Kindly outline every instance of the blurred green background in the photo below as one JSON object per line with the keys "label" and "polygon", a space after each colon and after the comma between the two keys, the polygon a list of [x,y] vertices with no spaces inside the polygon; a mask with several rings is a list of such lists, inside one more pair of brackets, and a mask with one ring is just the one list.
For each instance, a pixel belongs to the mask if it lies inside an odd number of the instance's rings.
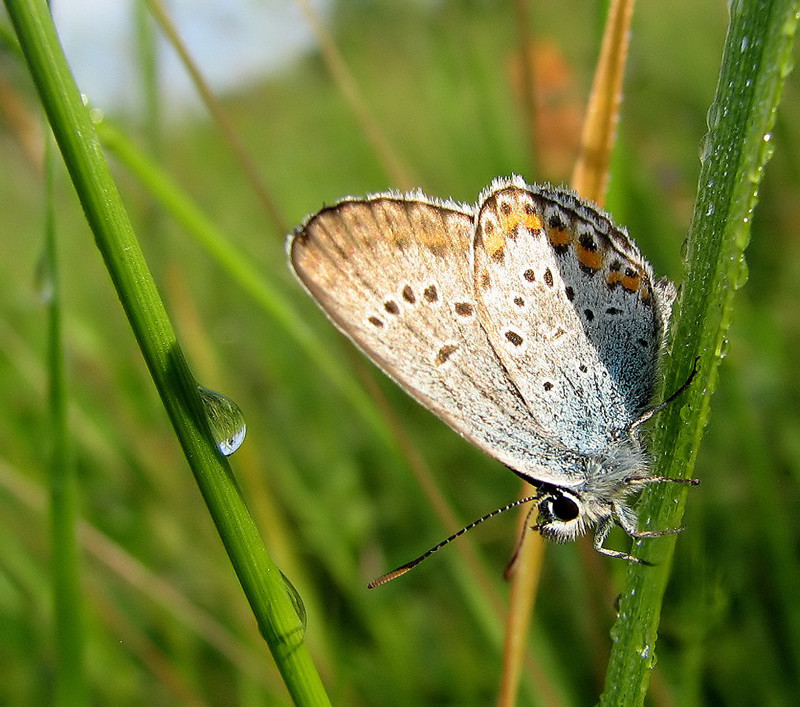
{"label": "blurred green background", "polygon": [[[323,351],[370,391],[387,414],[367,421],[320,370],[305,350],[155,204],[148,192],[112,159],[121,190],[198,379],[238,401],[248,421],[248,438],[231,462],[275,559],[300,592],[308,613],[307,639],[335,704],[484,704],[494,702],[499,676],[506,586],[501,574],[516,539],[513,513],[489,522],[463,541],[476,547],[486,572],[470,573],[459,550],[451,547],[395,583],[368,593],[365,582],[411,558],[457,528],[443,525],[409,468],[424,465],[464,523],[517,496],[517,477],[469,446],[357,355],[293,281],[285,264],[283,233],[264,211],[215,124],[199,110],[178,112],[164,123],[156,158],[226,236],[289,299]],[[97,704],[283,704],[288,700],[147,373],[66,175],[59,169],[55,184],[71,412],[80,489],[89,677]],[[692,491],[663,613],[649,704],[796,704],[800,698],[800,573],[799,566],[800,396],[796,359],[800,341],[799,85],[796,74],[788,81],[747,255],[750,281],[738,294],[730,345],[696,471],[704,483]],[[601,4],[571,0],[530,6],[538,109],[533,146],[523,106],[520,22],[514,2],[342,2],[331,6],[326,21],[372,116],[413,183],[432,195],[472,202],[494,176],[520,173],[530,181],[568,182],[605,13]],[[36,274],[45,216],[42,178],[19,137],[40,128],[33,88],[14,53],[4,48],[0,65],[5,95],[18,101],[23,127],[5,112],[0,137],[0,307],[0,387],[4,412],[0,436],[0,704],[46,703],[53,667],[46,488],[45,321]],[[727,20],[726,2],[639,3],[634,23],[623,110],[607,207],[631,233],[658,273],[680,280],[681,244],[689,224],[708,107],[713,95]],[[326,202],[398,186],[314,47],[280,69],[235,93],[218,95],[289,228]],[[520,704],[589,704],[601,691],[622,564],[599,557],[587,538],[569,546],[549,546],[535,613]],[[146,151],[154,142],[141,111],[96,106]],[[270,12],[245,2],[236,12]]]}

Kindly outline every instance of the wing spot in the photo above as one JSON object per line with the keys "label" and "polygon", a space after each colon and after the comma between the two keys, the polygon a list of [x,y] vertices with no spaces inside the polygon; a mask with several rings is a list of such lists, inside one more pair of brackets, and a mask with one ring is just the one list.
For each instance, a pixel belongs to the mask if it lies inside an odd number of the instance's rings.
{"label": "wing spot", "polygon": [[549,287],[553,287],[554,283],[554,279],[551,271],[548,267],[545,271],[543,276],[545,284]]}
{"label": "wing spot", "polygon": [[575,294],[574,289],[570,286],[566,286],[565,289],[565,294],[567,298],[569,301],[573,301],[575,296]]}
{"label": "wing spot", "polygon": [[586,365],[584,364],[580,364],[579,369],[580,371],[584,373],[588,372],[588,369]]}
{"label": "wing spot", "polygon": [[593,252],[597,251],[597,245],[592,237],[586,233],[582,233],[579,238],[579,242],[582,247],[588,251]]}
{"label": "wing spot", "polygon": [[400,311],[398,304],[393,300],[387,300],[384,304],[384,309],[390,314],[397,315]]}
{"label": "wing spot", "polygon": [[614,307],[609,307],[606,309],[606,313],[610,315],[617,315],[622,314],[622,310],[618,308]]}
{"label": "wing spot", "polygon": [[524,279],[529,282],[534,282],[536,279],[534,270],[529,268],[524,271],[523,274]]}
{"label": "wing spot", "polygon": [[523,342],[523,338],[516,332],[510,330],[505,332],[505,336],[507,340],[515,346],[520,346]]}
{"label": "wing spot", "polygon": [[414,292],[410,285],[406,285],[403,289],[402,294],[403,299],[410,304],[414,304],[416,301],[416,297]]}
{"label": "wing spot", "polygon": [[549,392],[553,387],[553,383],[549,381],[546,381],[543,385],[544,390]]}
{"label": "wing spot", "polygon": [[369,323],[378,328],[382,328],[384,326],[384,322],[379,318],[376,316],[370,316],[368,319]]}
{"label": "wing spot", "polygon": [[437,353],[435,361],[436,365],[441,365],[445,363],[450,357],[458,348],[458,345],[448,344],[441,347]]}
{"label": "wing spot", "polygon": [[637,338],[637,343],[644,348],[648,348],[648,343],[645,339],[641,338]]}
{"label": "wing spot", "polygon": [[459,302],[455,304],[455,312],[459,315],[465,317],[473,315],[473,305],[469,303],[465,302]]}
{"label": "wing spot", "polygon": [[429,302],[434,302],[438,300],[438,293],[437,289],[435,285],[430,285],[424,289],[423,294],[424,298]]}
{"label": "wing spot", "polygon": [[588,321],[592,322],[595,316],[593,310],[587,308],[587,309],[584,310],[584,314],[587,320]]}
{"label": "wing spot", "polygon": [[513,299],[514,304],[518,306],[519,307],[524,307],[525,303],[524,299],[518,296]]}

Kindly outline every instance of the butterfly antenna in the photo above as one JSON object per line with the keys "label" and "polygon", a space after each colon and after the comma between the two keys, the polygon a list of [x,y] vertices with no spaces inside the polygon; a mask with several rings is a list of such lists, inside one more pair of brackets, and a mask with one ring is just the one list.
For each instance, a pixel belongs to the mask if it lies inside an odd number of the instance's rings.
{"label": "butterfly antenna", "polygon": [[499,514],[540,498],[539,494],[520,499],[490,512],[459,530],[430,549],[415,559],[383,575],[372,581],[367,585],[368,589],[373,589],[389,582],[401,576],[442,548],[468,531],[487,520]]}
{"label": "butterfly antenna", "polygon": [[694,361],[692,370],[685,382],[673,393],[666,399],[666,400],[644,412],[640,417],[631,424],[628,430],[631,431],[645,422],[664,409],[683,393],[689,387],[698,371],[698,363],[701,357],[697,356]]}

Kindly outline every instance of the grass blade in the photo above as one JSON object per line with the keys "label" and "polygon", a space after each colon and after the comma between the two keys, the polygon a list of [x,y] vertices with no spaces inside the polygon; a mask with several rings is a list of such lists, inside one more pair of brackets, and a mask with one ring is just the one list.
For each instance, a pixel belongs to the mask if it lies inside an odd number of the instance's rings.
{"label": "grass blade", "polygon": [[[663,412],[654,436],[655,473],[671,476],[692,476],[701,438],[709,416],[710,396],[715,388],[732,313],[734,293],[747,279],[743,253],[749,239],[750,224],[765,164],[771,155],[770,135],[784,80],[788,73],[799,4],[790,0],[733,2],[716,96],[709,112],[709,131],[703,146],[703,162],[692,224],[687,243],[687,272],[673,328],[672,349],[665,372],[665,392],[677,389],[687,376],[695,356],[700,356],[701,374],[684,399]],[[640,556],[654,566],[633,565],[629,569],[620,604],[618,621],[612,631],[613,645],[601,705],[637,705],[643,702],[655,656],[655,647],[661,604],[669,575],[676,537],[671,536],[643,543]],[[683,512],[685,493],[677,504],[672,501],[677,490],[666,485],[648,494],[641,504],[641,518],[656,528],[678,527]]]}

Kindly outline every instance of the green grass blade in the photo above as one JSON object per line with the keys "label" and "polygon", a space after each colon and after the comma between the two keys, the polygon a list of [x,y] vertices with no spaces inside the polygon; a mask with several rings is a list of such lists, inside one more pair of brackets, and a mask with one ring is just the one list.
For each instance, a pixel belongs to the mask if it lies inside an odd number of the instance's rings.
{"label": "green grass blade", "polygon": [[[665,392],[677,389],[689,373],[695,356],[700,355],[700,374],[684,398],[661,414],[652,447],[655,451],[655,473],[671,476],[692,475],[725,347],[735,292],[746,280],[744,251],[749,239],[751,221],[764,168],[772,152],[770,135],[785,78],[791,67],[791,53],[799,6],[795,0],[745,0],[731,4],[731,16],[715,99],[709,112],[709,132],[702,147],[703,162],[692,224],[687,243],[688,268],[673,329],[672,350],[665,371]],[[644,699],[655,658],[655,648],[661,605],[668,578],[676,538],[672,536],[643,542],[639,554],[654,566],[631,566],[621,598],[618,621],[612,630],[613,646],[601,701],[602,705],[639,705]],[[654,529],[679,526],[686,494],[675,504],[676,489],[666,485],[648,494],[641,504],[641,521]]]}
{"label": "green grass blade", "polygon": [[54,599],[56,662],[55,692],[57,704],[78,706],[86,703],[87,691],[84,667],[84,628],[81,608],[80,565],[76,532],[77,502],[75,468],[68,424],[68,394],[65,370],[62,331],[62,297],[58,268],[52,176],[53,168],[52,150],[48,140],[45,156],[46,221],[45,228],[45,249],[43,254],[40,289],[47,305],[48,327],[49,420],[50,424],[49,474],[52,559],[52,578]]}
{"label": "green grass blade", "polygon": [[271,560],[244,503],[227,461],[219,454],[211,438],[197,391],[197,384],[188,367],[163,304],[144,259],[116,187],[100,149],[100,145],[57,38],[47,5],[43,0],[6,0],[6,5],[51,126],[99,248],[172,424],[260,627],[292,697],[298,704],[323,705],[329,702],[303,639],[304,627],[284,578]]}

